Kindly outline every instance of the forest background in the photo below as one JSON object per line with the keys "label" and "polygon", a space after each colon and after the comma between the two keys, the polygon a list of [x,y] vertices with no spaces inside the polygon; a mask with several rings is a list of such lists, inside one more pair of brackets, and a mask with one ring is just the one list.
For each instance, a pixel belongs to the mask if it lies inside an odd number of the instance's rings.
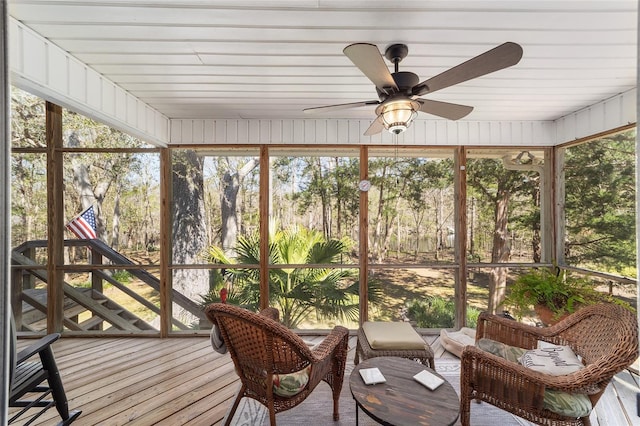
{"label": "forest background", "polygon": [[[295,153],[275,149],[270,160],[271,221],[273,249],[272,263],[297,264],[337,263],[346,266],[338,274],[334,268],[292,268],[295,272],[274,271],[271,293],[281,310],[290,310],[290,325],[298,326],[312,318],[353,318],[357,313],[357,252],[359,209],[358,195],[359,165],[358,151],[306,152],[298,148]],[[434,153],[398,148],[372,153],[368,166],[372,188],[369,193],[369,262],[376,264],[432,265],[425,270],[385,268],[373,273],[372,300],[381,305],[380,317],[396,317],[411,299],[439,296],[451,301],[452,292],[434,290],[434,281],[452,289],[450,273],[436,266],[453,262],[454,219],[453,162],[451,153]],[[174,270],[174,288],[198,302],[214,300],[221,286],[234,286],[239,303],[256,306],[255,269],[242,269],[235,264],[255,263],[259,220],[259,150],[214,150],[172,149],[173,227],[173,264],[180,265],[223,263],[236,266],[223,270],[188,268]],[[65,109],[63,121],[65,147],[77,149],[91,148],[104,151],[65,152],[65,216],[69,220],[92,204],[97,212],[99,238],[139,263],[158,264],[160,198],[159,153],[142,141]],[[565,259],[571,265],[635,278],[635,131],[626,131],[568,148],[565,155],[566,230]],[[540,176],[535,166],[540,166],[542,151],[522,151],[515,161],[531,170],[509,170],[499,154],[486,153],[467,160],[469,243],[467,250],[471,263],[540,262]],[[31,240],[46,239],[46,170],[44,101],[19,90],[12,89],[12,246]],[[506,268],[479,268],[475,281],[487,291],[472,303],[481,309],[497,310],[508,281]],[[68,263],[83,261],[83,251],[67,253]],[[296,309],[286,306],[293,299],[302,301]],[[394,284],[411,292],[393,292]]]}

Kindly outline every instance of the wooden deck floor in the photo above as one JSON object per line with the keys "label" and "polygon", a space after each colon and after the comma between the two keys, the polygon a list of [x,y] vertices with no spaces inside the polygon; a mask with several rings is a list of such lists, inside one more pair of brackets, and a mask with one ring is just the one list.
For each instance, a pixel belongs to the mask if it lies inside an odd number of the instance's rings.
{"label": "wooden deck floor", "polygon": [[[211,348],[207,337],[161,339],[153,338],[63,338],[54,344],[54,351],[69,400],[70,409],[82,409],[82,414],[75,424],[79,426],[92,425],[219,425],[231,403],[239,383],[229,356],[216,353]],[[594,425],[640,425],[640,418],[636,414],[635,396],[638,391],[638,377],[626,372],[617,376],[597,406]],[[436,358],[454,358],[439,345],[438,336],[424,336],[435,352]],[[57,412],[52,408],[34,425],[55,425]],[[352,363],[356,341],[353,335],[350,342],[349,359]],[[18,341],[21,348],[31,341],[25,339]],[[322,337],[311,338],[305,336],[306,340],[321,340]]]}

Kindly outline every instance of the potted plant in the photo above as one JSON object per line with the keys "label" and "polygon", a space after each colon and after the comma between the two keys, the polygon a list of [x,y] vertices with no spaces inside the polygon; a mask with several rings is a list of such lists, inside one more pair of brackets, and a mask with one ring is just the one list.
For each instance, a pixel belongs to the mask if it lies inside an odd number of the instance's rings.
{"label": "potted plant", "polygon": [[533,308],[540,319],[546,325],[551,325],[566,316],[574,312],[581,306],[606,301],[620,303],[609,295],[596,291],[593,287],[593,282],[586,277],[579,277],[572,275],[555,266],[555,269],[547,268],[535,268],[524,274],[520,275],[510,287],[503,306],[509,307],[519,319]]}

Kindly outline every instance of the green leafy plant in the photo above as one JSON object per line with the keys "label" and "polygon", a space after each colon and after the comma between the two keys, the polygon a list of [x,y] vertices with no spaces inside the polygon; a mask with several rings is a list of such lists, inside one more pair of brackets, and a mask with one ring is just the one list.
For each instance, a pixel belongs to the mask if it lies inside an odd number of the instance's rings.
{"label": "green leafy plant", "polygon": [[[359,282],[353,268],[305,267],[305,265],[313,265],[338,263],[342,257],[349,252],[350,246],[347,241],[332,239],[327,240],[320,232],[300,227],[293,227],[289,229],[273,231],[269,239],[269,264],[295,265],[281,268],[269,268],[269,305],[279,309],[281,322],[290,328],[295,328],[307,319],[318,318],[357,321],[359,312]],[[209,247],[208,260],[216,263],[230,265],[224,271],[223,276],[231,283],[228,302],[246,307],[253,310],[258,310],[260,293],[260,277],[258,268],[244,268],[232,266],[238,264],[259,264],[259,236],[255,234],[240,237],[235,248],[236,257],[230,257],[219,247]],[[217,270],[212,279],[212,292],[201,296],[203,303],[219,300],[219,287],[221,282]],[[369,301],[374,304],[380,303],[382,292],[378,281],[369,281]]]}
{"label": "green leafy plant", "polygon": [[607,294],[596,291],[593,282],[589,277],[578,277],[570,274],[566,271],[556,267],[555,269],[545,268],[532,269],[526,273],[519,276],[508,290],[508,294],[503,303],[504,306],[511,308],[516,317],[521,318],[537,306],[542,306],[551,310],[556,319],[566,314],[573,313],[581,306],[603,302],[618,303],[631,309],[629,305]]}
{"label": "green leafy plant", "polygon": [[[416,299],[406,302],[408,316],[413,321],[415,321],[417,326],[421,328],[450,328],[454,327],[455,319],[455,301],[437,296],[434,296],[426,299]],[[467,307],[467,326],[472,328],[476,327],[480,310],[473,307]]]}

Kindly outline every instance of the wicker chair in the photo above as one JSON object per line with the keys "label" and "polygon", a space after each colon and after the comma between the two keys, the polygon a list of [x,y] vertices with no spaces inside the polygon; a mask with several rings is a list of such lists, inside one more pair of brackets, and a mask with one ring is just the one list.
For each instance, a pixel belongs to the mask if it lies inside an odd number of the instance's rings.
{"label": "wicker chair", "polygon": [[[241,381],[241,387],[226,420],[229,425],[242,397],[250,397],[265,405],[268,409],[271,425],[276,425],[275,414],[293,408],[305,400],[322,380],[328,383],[332,390],[333,400],[333,420],[339,420],[339,398],[342,387],[348,348],[348,329],[337,325],[322,342],[312,349],[297,335],[277,321],[278,311],[273,308],[268,308],[259,314],[227,304],[216,303],[208,306],[205,310],[207,317],[218,326],[223,339],[229,351]],[[284,397],[274,393],[273,378],[275,374],[290,374],[301,370],[311,365],[308,383],[300,392],[292,396]]]}
{"label": "wicker chair", "polygon": [[599,304],[585,307],[553,326],[544,328],[530,326],[484,312],[479,316],[476,340],[487,338],[513,346],[528,349],[536,348],[538,340],[571,347],[577,355],[581,355],[586,366],[574,373],[560,376],[553,376],[537,372],[484,351],[474,346],[467,346],[461,355],[461,422],[463,426],[470,425],[470,404],[472,399],[484,401],[532,422],[543,425],[590,425],[589,417],[573,418],[560,415],[543,408],[544,390],[553,389],[569,393],[587,393],[594,407],[613,376],[631,365],[638,357],[638,325],[636,316],[625,308],[612,304]]}

